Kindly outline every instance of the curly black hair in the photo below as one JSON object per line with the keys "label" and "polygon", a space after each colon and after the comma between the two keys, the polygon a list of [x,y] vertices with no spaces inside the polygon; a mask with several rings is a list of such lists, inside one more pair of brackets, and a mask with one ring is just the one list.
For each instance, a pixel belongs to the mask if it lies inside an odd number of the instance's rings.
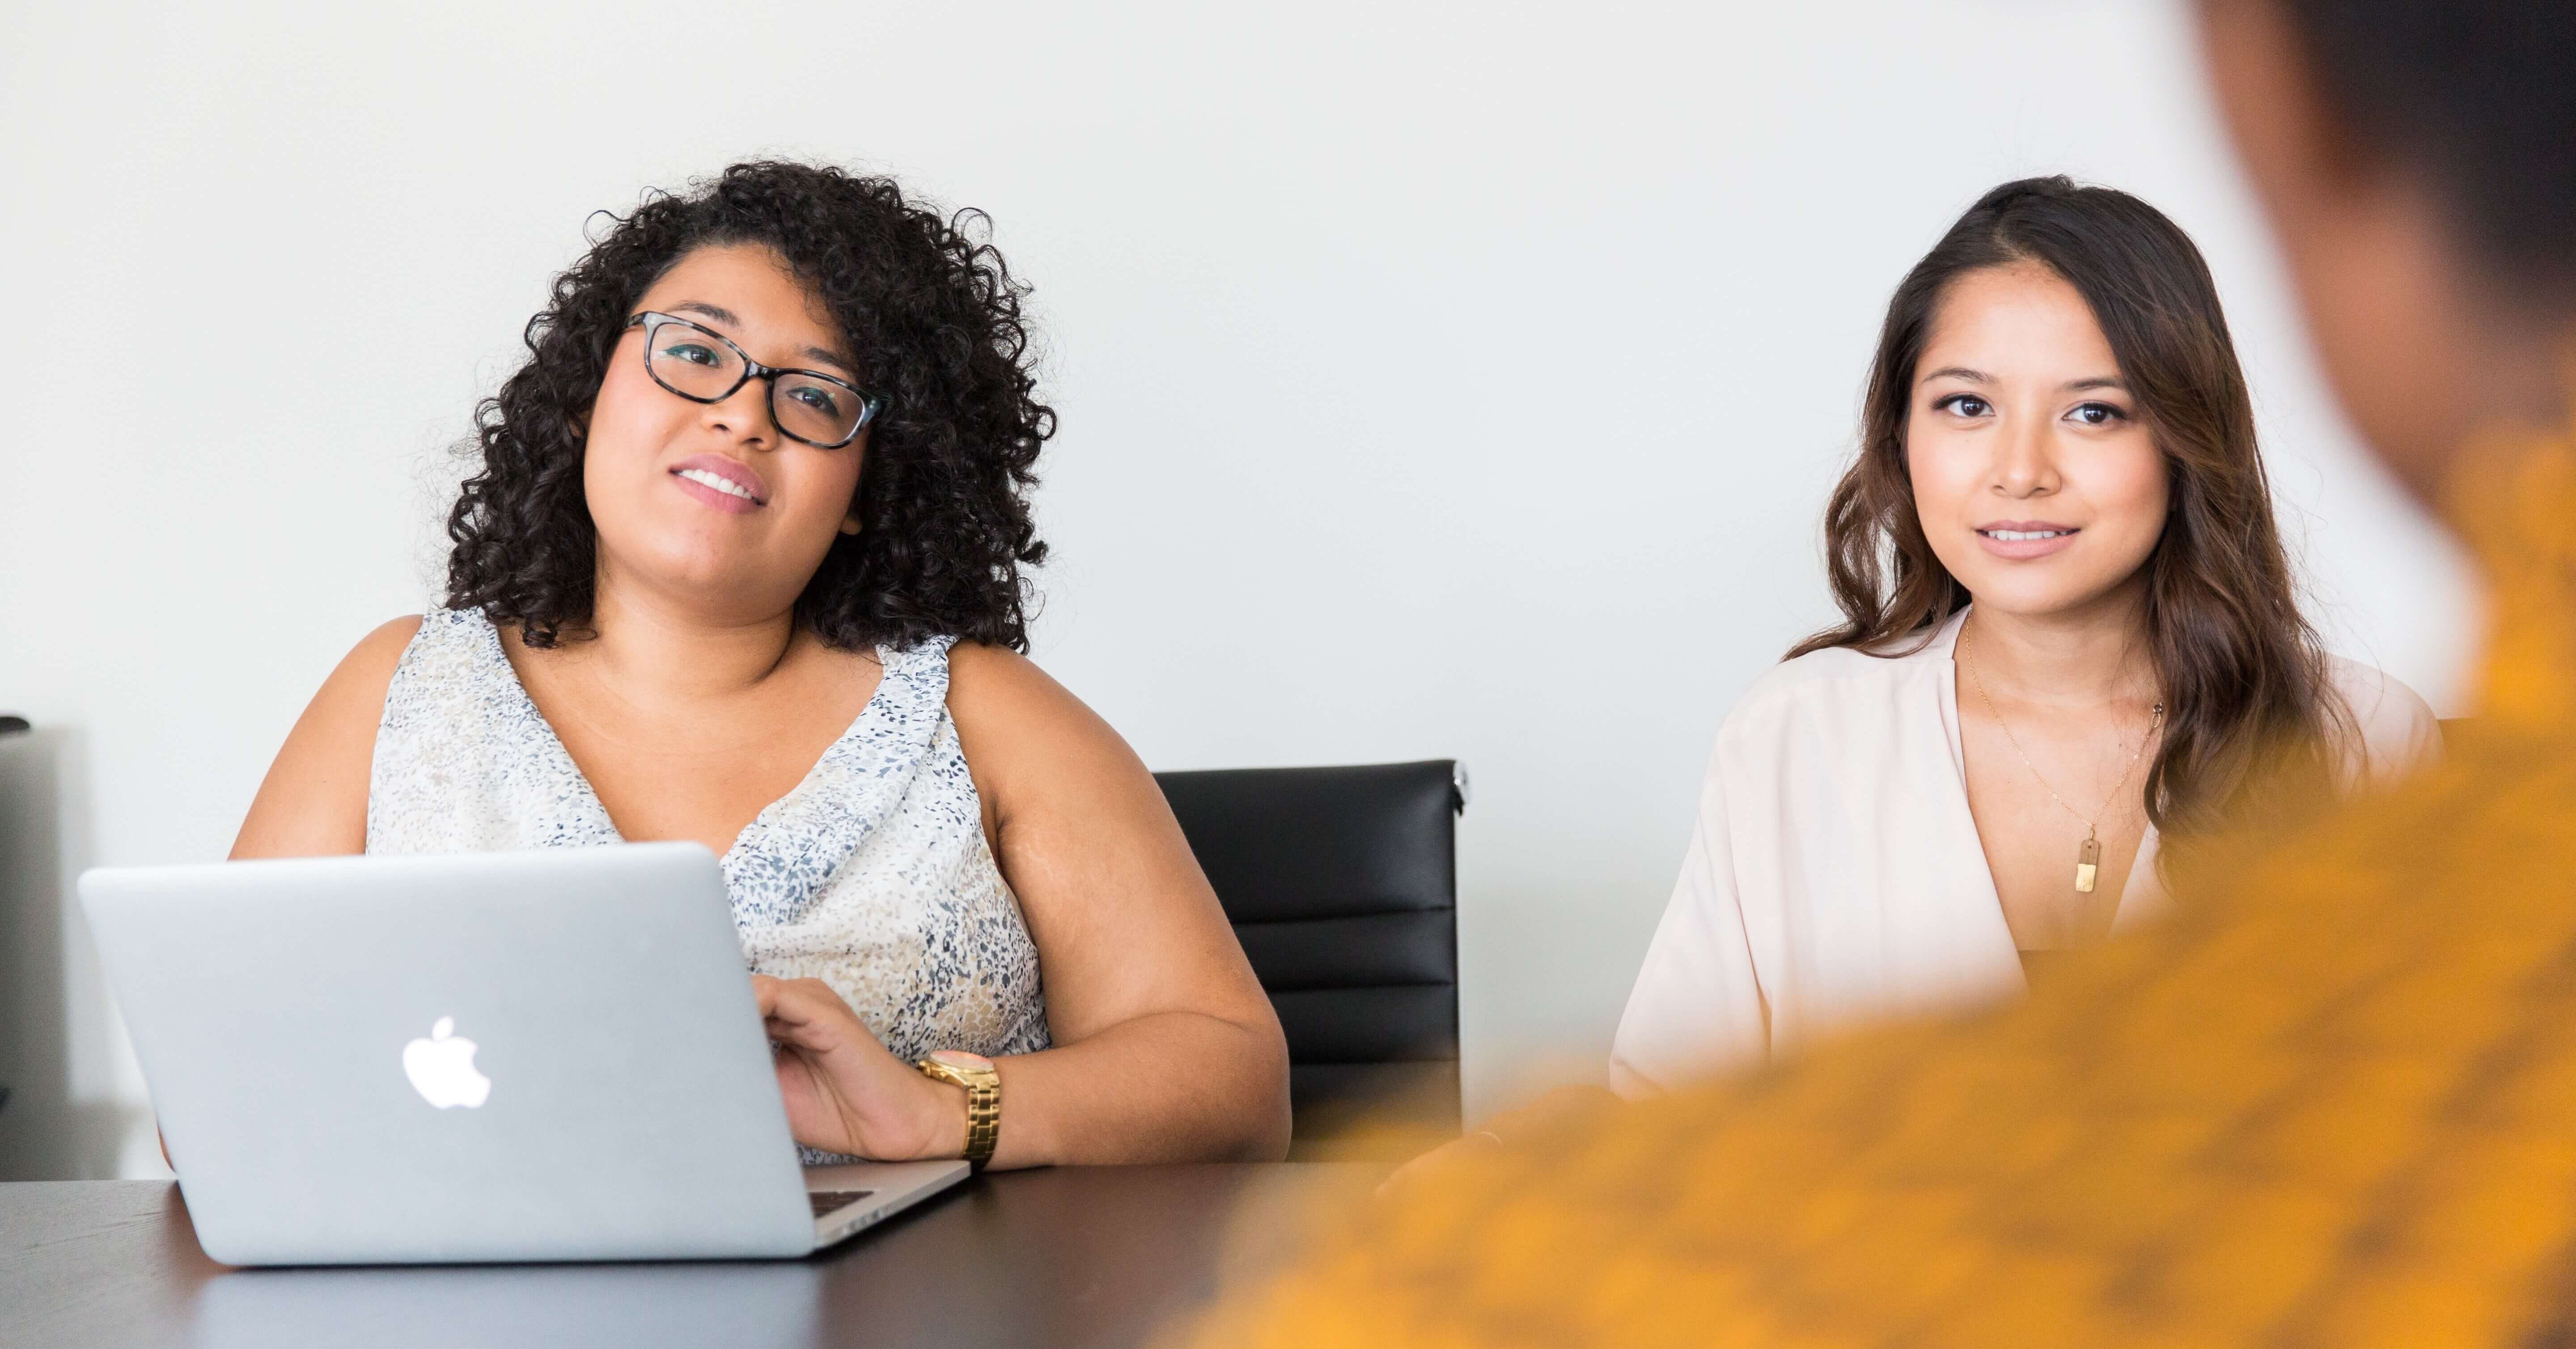
{"label": "curly black hair", "polygon": [[594,600],[596,534],[582,486],[586,420],[633,307],[670,267],[697,247],[755,242],[773,248],[822,299],[861,362],[862,386],[886,401],[869,433],[856,505],[861,531],[839,536],[796,602],[796,618],[829,646],[854,651],[944,636],[1024,650],[1031,595],[1021,567],[1045,560],[1027,506],[1037,455],[1056,427],[1053,411],[1036,400],[1035,355],[1021,303],[1027,292],[989,241],[989,218],[971,209],[945,215],[906,195],[894,180],[825,167],[766,160],[736,164],[681,194],[650,192],[631,215],[616,217],[586,255],[554,280],[549,305],[524,328],[529,360],[476,408],[477,433],[464,449],[481,460],[449,513],[448,605],[517,625],[531,647],[587,634]]}

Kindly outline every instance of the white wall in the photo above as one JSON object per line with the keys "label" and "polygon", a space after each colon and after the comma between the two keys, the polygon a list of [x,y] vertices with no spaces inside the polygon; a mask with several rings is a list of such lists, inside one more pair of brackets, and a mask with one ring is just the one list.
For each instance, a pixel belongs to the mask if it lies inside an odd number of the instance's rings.
{"label": "white wall", "polygon": [[81,866],[220,857],[280,737],[336,657],[373,624],[430,602],[453,443],[593,211],[762,151],[881,167],[948,201],[992,210],[1008,257],[1037,285],[1062,423],[1039,501],[1055,554],[1036,654],[1162,768],[1460,757],[1478,788],[1460,837],[1470,1109],[1601,1055],[1680,854],[1706,743],[1731,698],[1795,637],[1825,620],[1816,517],[1848,437],[1879,307],[1903,269],[1983,187],[2058,170],[2140,191],[2197,235],[2217,271],[2263,410],[2276,480],[2336,643],[2455,707],[2470,621],[2457,562],[2357,453],[2321,395],[2260,224],[2205,109],[2180,12],[2141,0],[1807,0],[1799,4],[894,5],[525,4],[143,6],[105,1],[0,10],[0,254],[12,428],[0,447],[0,702],[51,730],[0,758],[29,824],[11,834],[18,933],[0,1034],[66,1104],[15,1107],[56,1171],[149,1170],[139,1094],[77,921],[51,911]]}

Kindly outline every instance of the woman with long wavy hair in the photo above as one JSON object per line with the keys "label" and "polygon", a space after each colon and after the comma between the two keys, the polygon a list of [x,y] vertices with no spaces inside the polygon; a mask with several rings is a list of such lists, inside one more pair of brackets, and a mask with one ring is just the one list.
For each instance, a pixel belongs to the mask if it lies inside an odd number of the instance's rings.
{"label": "woman with long wavy hair", "polygon": [[2348,787],[2401,772],[2438,746],[2438,727],[2419,696],[2373,669],[2327,655],[2300,611],[2257,448],[2249,397],[2208,268],[2186,235],[2153,207],[2126,193],[2043,177],[1989,191],[1907,275],[1889,303],[1865,397],[1861,444],[1825,515],[1829,575],[1844,621],[1800,644],[1739,701],[1719,730],[1686,863],[1627,1007],[1613,1051],[1613,1086],[1635,1095],[1768,1055],[1857,1017],[1930,1008],[2017,991],[2049,954],[2090,943],[2152,916],[2164,901],[2158,849],[2245,822],[2334,777]]}
{"label": "woman with long wavy hair", "polygon": [[718,856],[771,1038],[792,1133],[814,1153],[891,1160],[968,1155],[995,1165],[1278,1157],[1287,1143],[1286,1057],[1280,1028],[1155,784],[1118,735],[1026,659],[1024,568],[1043,559],[1026,498],[1054,414],[1037,400],[1022,292],[972,214],[932,211],[891,180],[787,163],[749,163],[613,221],[526,328],[528,360],[480,410],[474,469],[453,509],[445,607],[380,627],[343,660],[290,735],[253,804],[233,856],[447,852],[695,839]]}

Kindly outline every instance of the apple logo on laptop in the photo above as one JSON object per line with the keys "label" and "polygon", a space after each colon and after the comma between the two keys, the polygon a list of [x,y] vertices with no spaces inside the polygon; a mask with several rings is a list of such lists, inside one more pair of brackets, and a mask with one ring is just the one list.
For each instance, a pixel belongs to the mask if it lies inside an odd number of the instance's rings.
{"label": "apple logo on laptop", "polygon": [[478,1047],[474,1041],[453,1035],[454,1018],[443,1016],[435,1022],[428,1038],[415,1038],[406,1045],[402,1057],[404,1071],[417,1092],[432,1105],[442,1110],[454,1107],[479,1108],[487,1100],[492,1082],[475,1068],[472,1061]]}

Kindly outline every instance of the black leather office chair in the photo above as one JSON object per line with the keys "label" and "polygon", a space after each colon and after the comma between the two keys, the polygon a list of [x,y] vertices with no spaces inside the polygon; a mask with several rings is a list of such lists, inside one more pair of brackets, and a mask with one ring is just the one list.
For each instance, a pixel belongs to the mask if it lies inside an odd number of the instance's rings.
{"label": "black leather office chair", "polygon": [[1354,1156],[1366,1149],[1343,1135],[1356,1123],[1391,1124],[1417,1139],[1413,1144],[1382,1135],[1396,1155],[1408,1155],[1422,1134],[1456,1135],[1460,1127],[1454,821],[1466,804],[1465,777],[1452,760],[1400,764],[1162,773],[1157,779],[1280,1018],[1290,1052],[1295,1157]]}
{"label": "black leather office chair", "polygon": [[[23,718],[13,715],[0,715],[0,738],[28,731],[31,725]],[[11,1094],[11,1089],[6,1083],[0,1083],[0,1110],[5,1110]]]}

